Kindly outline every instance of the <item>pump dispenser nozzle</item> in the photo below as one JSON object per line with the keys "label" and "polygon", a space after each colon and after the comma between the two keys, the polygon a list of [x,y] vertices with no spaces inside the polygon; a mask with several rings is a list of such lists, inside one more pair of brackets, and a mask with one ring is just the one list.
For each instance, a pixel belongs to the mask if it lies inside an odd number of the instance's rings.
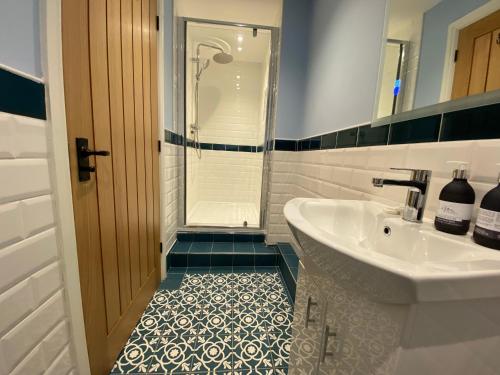
{"label": "pump dispenser nozzle", "polygon": [[453,170],[453,175],[452,173],[453,178],[460,179],[467,179],[468,175],[468,167],[469,163],[464,161],[448,161],[445,163],[450,164],[452,164],[457,166],[458,167]]}

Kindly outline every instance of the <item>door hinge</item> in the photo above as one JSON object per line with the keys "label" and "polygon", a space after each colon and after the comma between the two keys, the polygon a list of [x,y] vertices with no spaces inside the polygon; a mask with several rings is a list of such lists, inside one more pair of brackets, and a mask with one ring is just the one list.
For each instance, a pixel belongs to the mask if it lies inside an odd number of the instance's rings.
{"label": "door hinge", "polygon": [[158,140],[157,142],[158,152],[161,153],[161,140]]}
{"label": "door hinge", "polygon": [[156,30],[160,31],[159,30],[159,26],[160,24],[159,20],[159,16],[156,16]]}
{"label": "door hinge", "polygon": [[160,243],[160,254],[164,253],[163,252],[163,245],[161,241]]}
{"label": "door hinge", "polygon": [[459,54],[458,48],[456,51],[455,49],[454,58],[454,62],[457,62],[458,58],[458,52]]}

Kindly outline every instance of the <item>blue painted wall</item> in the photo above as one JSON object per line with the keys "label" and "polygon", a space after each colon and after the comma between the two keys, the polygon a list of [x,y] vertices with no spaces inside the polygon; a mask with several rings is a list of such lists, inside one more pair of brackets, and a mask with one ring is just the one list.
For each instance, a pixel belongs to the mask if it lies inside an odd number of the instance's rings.
{"label": "blue painted wall", "polygon": [[306,2],[313,5],[309,51],[308,72],[305,111],[305,120],[300,133],[302,138],[321,134],[372,121],[377,86],[387,0],[314,0]]}
{"label": "blue painted wall", "polygon": [[165,129],[173,130],[173,69],[173,0],[164,0],[164,18],[163,22],[164,30],[164,88],[164,125]]}
{"label": "blue painted wall", "polygon": [[0,5],[0,63],[7,66],[40,78],[42,77],[40,46],[40,29],[39,0],[1,0]]}
{"label": "blue painted wall", "polygon": [[298,0],[284,0],[283,20],[281,33],[281,51],[277,108],[276,129],[275,133],[277,138],[288,139],[297,139],[300,135],[305,122],[305,109],[308,63],[309,40],[312,12],[312,7],[310,1]]}
{"label": "blue painted wall", "polygon": [[448,30],[449,25],[455,21],[461,18],[473,10],[485,4],[489,0],[444,0],[428,11],[424,14],[422,40],[420,55],[420,65],[417,80],[414,107],[418,108],[439,102],[447,42]]}

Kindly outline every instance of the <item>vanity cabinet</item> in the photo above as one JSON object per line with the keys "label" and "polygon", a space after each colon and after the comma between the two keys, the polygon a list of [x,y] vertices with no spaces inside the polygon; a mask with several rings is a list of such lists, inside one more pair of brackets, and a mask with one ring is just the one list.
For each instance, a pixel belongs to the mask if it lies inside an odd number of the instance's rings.
{"label": "vanity cabinet", "polygon": [[289,368],[293,368],[293,373],[308,375],[317,373],[323,334],[323,319],[326,307],[326,302],[322,297],[314,281],[314,274],[306,272],[303,264],[299,263],[297,287],[295,301],[294,318],[292,326],[292,335],[295,339],[291,347],[290,352]]}
{"label": "vanity cabinet", "polygon": [[337,280],[331,275],[324,275],[305,257],[300,261],[292,332],[293,336],[290,355],[289,374],[340,374],[347,375],[392,374],[396,365],[396,357],[407,309],[402,305],[379,304],[343,285],[354,280]]}

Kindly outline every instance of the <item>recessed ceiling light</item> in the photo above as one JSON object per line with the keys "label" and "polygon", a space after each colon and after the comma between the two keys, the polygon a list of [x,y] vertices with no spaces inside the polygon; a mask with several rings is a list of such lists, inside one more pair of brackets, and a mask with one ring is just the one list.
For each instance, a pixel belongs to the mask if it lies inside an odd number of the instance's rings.
{"label": "recessed ceiling light", "polygon": [[238,35],[237,40],[239,41],[237,42],[242,42],[243,40],[243,36],[242,35]]}
{"label": "recessed ceiling light", "polygon": [[239,74],[238,76],[237,74],[236,79],[240,79],[241,78]]}
{"label": "recessed ceiling light", "polygon": [[240,53],[242,51],[242,47],[238,47],[237,49]]}

